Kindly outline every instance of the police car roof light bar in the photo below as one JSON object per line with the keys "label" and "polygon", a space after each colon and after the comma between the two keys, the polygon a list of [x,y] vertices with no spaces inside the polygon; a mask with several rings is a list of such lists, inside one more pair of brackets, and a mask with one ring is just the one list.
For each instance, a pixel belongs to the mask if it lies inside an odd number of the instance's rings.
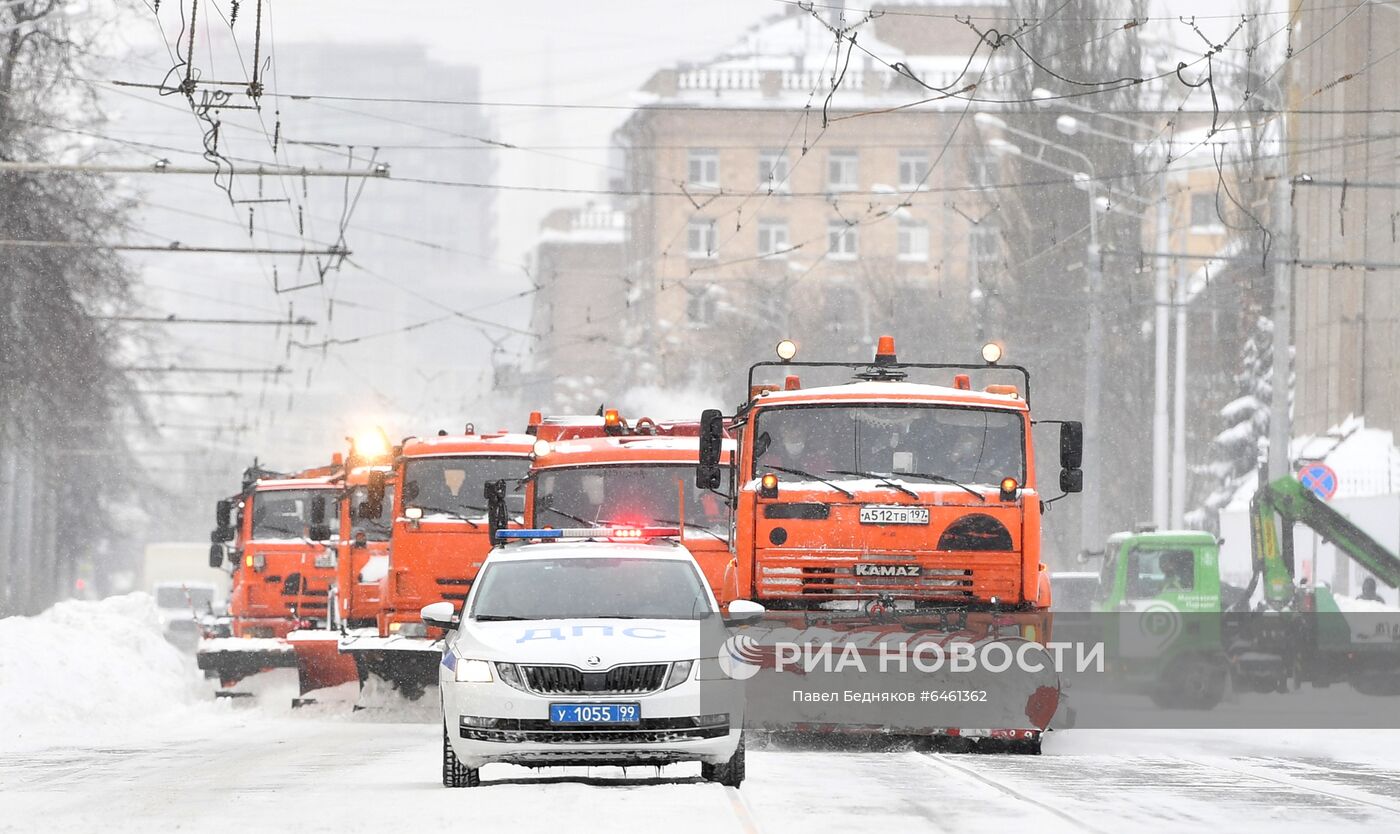
{"label": "police car roof light bar", "polygon": [[525,540],[540,539],[563,540],[567,539],[576,540],[601,539],[620,540],[645,540],[649,539],[681,536],[681,530],[677,527],[586,527],[582,528],[534,529],[505,529],[498,531],[497,537],[502,540]]}

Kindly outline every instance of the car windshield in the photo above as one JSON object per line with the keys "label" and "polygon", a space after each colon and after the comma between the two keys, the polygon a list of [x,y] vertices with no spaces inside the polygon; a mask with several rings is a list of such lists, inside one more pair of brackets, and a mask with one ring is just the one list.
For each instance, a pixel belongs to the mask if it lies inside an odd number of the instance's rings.
{"label": "car windshield", "polygon": [[362,533],[367,541],[385,542],[390,540],[394,495],[394,485],[387,485],[379,516],[374,518],[362,518],[358,510],[368,498],[368,486],[362,485],[353,488],[351,494],[350,507],[355,509],[351,514],[352,522],[352,538]]}
{"label": "car windshield", "polygon": [[174,609],[192,609],[197,612],[204,612],[211,609],[213,600],[213,589],[205,587],[187,587],[166,585],[158,587],[155,593],[157,606],[161,608]]}
{"label": "car windshield", "polygon": [[537,473],[533,524],[540,526],[587,526],[591,524],[679,525],[683,519],[687,532],[703,531],[727,539],[729,523],[728,509],[722,494],[727,492],[727,468],[718,494],[694,488],[694,464],[651,465],[616,465],[543,469]]}
{"label": "car windshield", "polygon": [[794,406],[763,409],[754,419],[754,477],[770,469],[796,470],[832,480],[857,478],[857,472],[909,474],[914,481],[918,473],[968,484],[996,484],[1006,477],[1024,480],[1024,450],[1023,421],[1019,413],[999,410],[923,405],[844,405],[836,406]]}
{"label": "car windshield", "polygon": [[459,456],[412,459],[405,465],[403,487],[403,506],[421,508],[425,516],[442,515],[473,519],[486,516],[485,483],[501,480],[506,482],[508,506],[516,510],[523,505],[523,480],[529,471],[530,461],[524,457]]}
{"label": "car windshield", "polygon": [[308,537],[311,518],[311,505],[314,497],[323,497],[325,504],[325,523],[334,530],[338,529],[338,503],[335,492],[329,489],[316,490],[271,490],[258,492],[253,501],[252,539],[256,540],[302,538]]}
{"label": "car windshield", "polygon": [[701,619],[712,612],[702,581],[694,566],[688,561],[639,558],[545,558],[520,561],[502,561],[488,564],[480,577],[471,610],[473,619],[519,619],[523,620],[601,618]]}

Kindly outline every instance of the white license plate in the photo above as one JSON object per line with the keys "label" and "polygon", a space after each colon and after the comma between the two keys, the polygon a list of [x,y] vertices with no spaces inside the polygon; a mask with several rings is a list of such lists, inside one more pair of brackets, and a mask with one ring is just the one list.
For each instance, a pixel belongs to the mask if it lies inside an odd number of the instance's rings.
{"label": "white license plate", "polygon": [[865,524],[889,524],[928,525],[930,520],[929,509],[925,507],[885,506],[863,506],[860,510],[860,523]]}

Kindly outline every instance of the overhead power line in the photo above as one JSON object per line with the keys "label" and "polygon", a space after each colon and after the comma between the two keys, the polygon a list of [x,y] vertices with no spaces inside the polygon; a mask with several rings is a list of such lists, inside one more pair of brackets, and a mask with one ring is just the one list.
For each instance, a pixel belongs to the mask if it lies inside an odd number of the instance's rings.
{"label": "overhead power line", "polygon": [[350,250],[334,246],[322,250],[286,248],[186,246],[177,241],[164,245],[111,244],[93,242],[73,241],[0,240],[0,247],[105,250],[119,251],[241,254],[262,254],[304,256],[348,256],[352,254]]}
{"label": "overhead power line", "polygon": [[[171,165],[163,159],[150,165],[93,165],[0,161],[0,172],[31,173],[151,174],[192,175],[207,176],[224,172],[218,168]],[[389,178],[389,167],[388,163],[377,163],[373,169],[363,171],[303,168],[284,166],[259,166],[238,171],[243,175],[354,178]]]}
{"label": "overhead power line", "polygon": [[184,373],[207,374],[250,375],[271,375],[278,376],[291,373],[290,369],[281,365],[271,368],[238,368],[216,367],[184,367],[173,365],[167,366],[129,366],[114,368],[118,371],[130,373]]}
{"label": "overhead power line", "polygon": [[150,316],[92,316],[93,320],[129,323],[154,324],[173,324],[248,326],[314,326],[317,322],[303,316],[295,319],[234,319],[178,317],[174,313],[164,317]]}

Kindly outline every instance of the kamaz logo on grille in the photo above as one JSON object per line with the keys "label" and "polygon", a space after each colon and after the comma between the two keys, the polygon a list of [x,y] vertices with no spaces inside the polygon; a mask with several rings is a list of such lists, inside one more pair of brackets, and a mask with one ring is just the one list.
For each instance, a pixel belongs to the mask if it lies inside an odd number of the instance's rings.
{"label": "kamaz logo on grille", "polygon": [[854,576],[889,577],[917,577],[922,575],[922,568],[917,565],[871,564],[858,564],[854,566]]}

